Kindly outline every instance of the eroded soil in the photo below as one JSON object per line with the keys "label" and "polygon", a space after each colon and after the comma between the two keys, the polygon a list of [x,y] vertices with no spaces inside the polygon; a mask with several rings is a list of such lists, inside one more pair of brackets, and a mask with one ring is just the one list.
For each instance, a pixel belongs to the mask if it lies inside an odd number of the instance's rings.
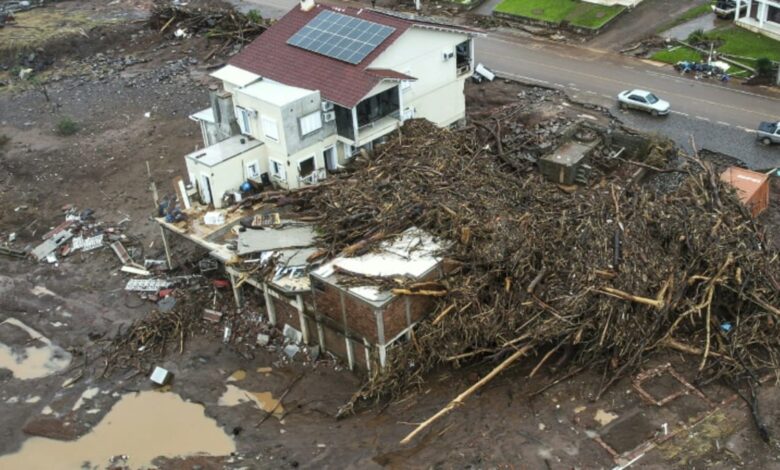
{"label": "eroded soil", "polygon": [[[434,373],[423,387],[396,401],[358,409],[356,414],[337,421],[336,413],[362,381],[326,354],[314,363],[300,359],[284,361],[279,351],[257,347],[248,353],[221,342],[221,327],[213,326],[214,333],[189,340],[182,354],[172,350],[158,362],[173,373],[174,380],[161,391],[204,406],[202,410],[236,445],[235,455],[157,459],[160,468],[430,468],[613,468],[617,462],[605,447],[624,453],[665,431],[675,436],[634,463],[633,468],[779,468],[776,440],[765,445],[758,437],[746,405],[723,386],[712,384],[700,388],[707,401],[690,393],[662,407],[646,403],[626,378],[595,402],[593,394],[607,371],[587,370],[534,396],[562,371],[547,369],[528,379],[540,356],[510,369],[407,447],[397,443],[411,430],[496,365],[490,362]],[[199,130],[186,116],[207,106],[208,73],[226,57],[205,58],[214,46],[202,37],[173,41],[139,25],[127,36],[85,56],[62,53],[47,70],[46,95],[38,85],[16,84],[0,93],[0,134],[10,138],[0,149],[0,243],[16,233],[16,247],[36,246],[45,232],[63,221],[63,205],[94,209],[97,219],[109,225],[124,221],[125,232],[138,239],[147,259],[163,255],[157,227],[149,218],[154,212],[146,163],[161,194],[171,191],[171,178],[185,173],[182,156],[202,143]],[[27,380],[0,368],[0,458],[18,452],[34,435],[72,442],[103,426],[105,417],[124,397],[153,388],[147,377],[127,369],[105,375],[101,351],[105,341],[155,306],[124,291],[125,278],[112,251],[105,249],[74,255],[55,265],[0,256],[0,321],[18,319],[73,356],[67,369]],[[548,98],[547,113],[564,110],[559,95],[500,81],[469,87],[467,94],[472,112],[480,112],[530,95]],[[776,389],[770,383],[761,390],[763,416],[770,431],[779,432]],[[699,358],[678,356],[657,358],[645,368],[669,363],[692,383]],[[667,376],[646,386],[658,398],[675,392],[681,383]],[[54,128],[65,115],[80,125],[76,135],[58,136]],[[24,336],[4,331],[1,341],[24,346]],[[132,447],[117,440],[111,454],[127,454]],[[593,110],[576,109],[598,120],[609,119]],[[266,409],[282,397],[282,412]],[[185,435],[193,430],[183,426],[176,431]],[[240,401],[241,389],[251,396]],[[698,424],[688,432],[680,426]],[[229,291],[221,299],[229,306]]]}

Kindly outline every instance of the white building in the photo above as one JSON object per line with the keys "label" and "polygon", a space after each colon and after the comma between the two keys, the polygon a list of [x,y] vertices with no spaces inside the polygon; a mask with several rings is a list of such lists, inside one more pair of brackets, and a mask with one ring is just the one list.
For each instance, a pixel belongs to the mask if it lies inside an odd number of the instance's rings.
{"label": "white building", "polygon": [[[212,91],[212,107],[190,116],[201,125],[205,148],[186,157],[189,179],[198,189],[202,202],[221,207],[224,193],[234,192],[246,181],[292,189],[315,183],[325,178],[361,148],[368,148],[411,118],[424,118],[442,127],[465,120],[464,82],[474,71],[474,30],[401,17],[377,11],[316,5],[309,0],[289,12],[212,76],[222,82],[223,91]],[[247,139],[230,138],[239,132]]]}
{"label": "white building", "polygon": [[[738,25],[750,30],[767,36],[780,41],[780,1],[776,0],[736,0],[736,7],[735,20]],[[743,6],[747,3],[747,7]]]}

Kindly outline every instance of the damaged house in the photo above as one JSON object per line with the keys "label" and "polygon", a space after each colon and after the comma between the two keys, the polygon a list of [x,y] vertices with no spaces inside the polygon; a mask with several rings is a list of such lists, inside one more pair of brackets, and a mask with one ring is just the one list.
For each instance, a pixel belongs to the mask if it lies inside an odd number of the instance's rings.
{"label": "damaged house", "polygon": [[190,184],[202,203],[219,208],[242,197],[239,188],[272,186],[285,189],[295,189],[318,183],[361,149],[369,149],[410,118],[424,118],[443,128],[465,120],[464,82],[474,71],[474,30],[399,17],[378,11],[317,5],[308,0],[289,12],[223,67],[211,75],[223,84],[211,90],[211,107],[190,116],[200,125],[205,147],[185,156]]}

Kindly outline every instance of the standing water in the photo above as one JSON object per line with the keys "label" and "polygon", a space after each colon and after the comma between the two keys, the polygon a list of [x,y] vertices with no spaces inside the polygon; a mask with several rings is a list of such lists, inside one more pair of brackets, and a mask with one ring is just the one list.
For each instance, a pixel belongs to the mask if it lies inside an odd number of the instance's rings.
{"label": "standing water", "polygon": [[214,420],[205,416],[202,406],[182,400],[178,395],[148,391],[122,397],[92,431],[75,441],[66,442],[37,437],[27,439],[18,452],[0,457],[0,469],[50,470],[81,469],[85,462],[89,462],[89,468],[106,468],[113,457],[121,455],[127,456],[127,460],[120,463],[134,469],[150,467],[153,459],[160,456],[171,457],[201,455],[223,456],[235,451],[235,443],[221,429]]}

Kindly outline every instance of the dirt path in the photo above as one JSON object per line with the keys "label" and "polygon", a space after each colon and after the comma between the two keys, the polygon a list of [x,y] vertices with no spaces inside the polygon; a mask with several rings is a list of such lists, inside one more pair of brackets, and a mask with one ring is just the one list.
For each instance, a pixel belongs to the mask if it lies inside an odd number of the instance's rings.
{"label": "dirt path", "polygon": [[618,51],[633,43],[652,35],[656,34],[659,27],[678,16],[683,12],[697,5],[707,2],[704,0],[644,0],[638,7],[620,17],[602,34],[589,41],[587,45],[592,48]]}

